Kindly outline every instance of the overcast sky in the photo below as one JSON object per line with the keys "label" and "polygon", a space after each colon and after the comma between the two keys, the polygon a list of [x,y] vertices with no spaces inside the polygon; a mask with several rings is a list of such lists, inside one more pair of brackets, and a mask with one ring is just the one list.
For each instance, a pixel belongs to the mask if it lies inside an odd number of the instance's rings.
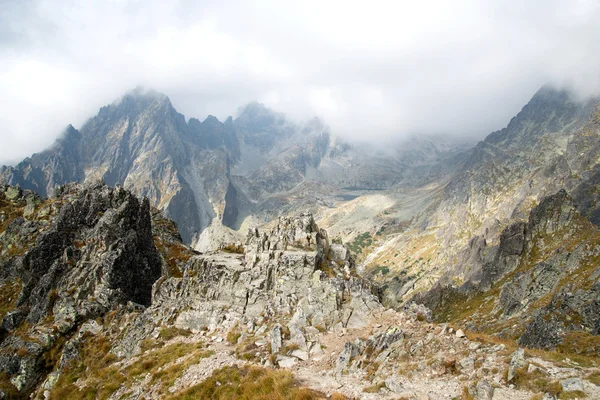
{"label": "overcast sky", "polygon": [[335,133],[349,137],[386,138],[413,133],[433,133],[483,138],[487,133],[505,126],[543,83],[573,86],[582,96],[600,92],[600,9],[598,1],[551,0],[519,1],[490,0],[416,1],[298,1],[266,0],[262,1],[64,0],[0,0],[0,163],[16,161],[51,144],[68,122],[78,128],[103,105],[109,103],[140,84],[164,92],[186,117],[205,118],[209,113],[222,119],[235,113],[239,106],[255,100],[298,118],[320,115]]}

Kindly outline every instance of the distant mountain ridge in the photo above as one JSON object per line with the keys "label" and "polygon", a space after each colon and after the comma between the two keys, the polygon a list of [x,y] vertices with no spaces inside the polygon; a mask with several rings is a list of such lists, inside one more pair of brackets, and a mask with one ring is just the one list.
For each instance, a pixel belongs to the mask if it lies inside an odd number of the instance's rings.
{"label": "distant mountain ridge", "polygon": [[[460,146],[436,147],[424,140],[413,139],[412,148],[425,147],[421,152],[400,151],[393,155],[377,156],[373,150],[371,155],[331,135],[326,125],[316,118],[300,124],[291,121],[284,114],[275,112],[258,103],[251,103],[241,109],[239,116],[221,121],[210,115],[203,122],[191,117],[186,123],[185,117],[177,112],[166,95],[154,91],[137,88],[112,104],[102,107],[97,115],[86,122],[79,130],[70,125],[51,148],[27,158],[14,167],[1,167],[0,181],[35,191],[44,197],[50,194],[55,186],[74,181],[101,179],[111,186],[119,184],[139,195],[148,197],[152,204],[176,221],[186,243],[195,244],[201,232],[215,220],[227,226],[237,229],[244,226],[244,220],[248,217],[264,221],[281,214],[278,203],[272,198],[306,184],[310,186],[318,182],[323,193],[330,193],[344,187],[383,189],[414,178],[412,170],[426,168],[461,150]],[[288,207],[309,207],[319,202],[320,194],[312,191]],[[429,172],[417,172],[424,176]],[[430,151],[436,155],[429,158]]]}
{"label": "distant mountain ridge", "polygon": [[[279,217],[309,210],[337,239],[351,244],[365,273],[375,273],[387,268],[391,273],[373,277],[385,287],[385,299],[395,306],[438,283],[461,283],[479,279],[482,273],[484,248],[498,244],[501,231],[513,222],[526,220],[532,208],[543,198],[566,188],[583,216],[599,223],[600,145],[598,123],[598,99],[576,100],[566,91],[544,86],[509,124],[473,147],[449,138],[414,136],[385,146],[374,142],[350,143],[331,133],[327,126],[317,118],[299,124],[257,102],[241,108],[238,116],[221,121],[211,115],[202,121],[179,114],[165,94],[137,89],[104,108],[78,130],[70,126],[50,149],[28,158],[14,167],[1,167],[0,181],[35,191],[46,197],[55,186],[69,182],[101,179],[109,185],[120,184],[137,195],[144,196],[176,222],[184,241],[204,251],[218,244],[218,237],[236,237],[227,228],[243,232],[248,228],[269,223]],[[363,243],[361,237],[373,238]]]}

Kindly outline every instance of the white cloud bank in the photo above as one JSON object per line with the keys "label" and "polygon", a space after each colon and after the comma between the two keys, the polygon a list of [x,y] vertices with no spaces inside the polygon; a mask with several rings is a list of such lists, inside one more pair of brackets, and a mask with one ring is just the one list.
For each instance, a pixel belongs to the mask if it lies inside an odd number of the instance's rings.
{"label": "white cloud bank", "polygon": [[583,96],[600,93],[600,11],[598,1],[526,0],[521,2],[456,0],[452,1],[314,1],[293,2],[270,0],[245,1],[79,0],[5,0],[0,9],[0,162],[14,162],[49,145],[68,122],[78,127],[101,107],[139,84],[151,87],[169,95],[175,107],[189,118],[213,114],[222,119],[253,99],[297,117],[320,116],[339,134],[349,137],[386,138],[412,133],[430,133],[480,137],[505,125],[541,85],[548,82],[573,88]]}

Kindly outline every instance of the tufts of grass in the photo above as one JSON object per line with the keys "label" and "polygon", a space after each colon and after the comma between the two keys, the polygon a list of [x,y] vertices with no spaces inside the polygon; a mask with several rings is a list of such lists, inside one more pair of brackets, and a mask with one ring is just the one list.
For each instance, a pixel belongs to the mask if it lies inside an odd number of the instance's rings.
{"label": "tufts of grass", "polygon": [[583,355],[586,356],[600,356],[600,336],[594,335],[584,331],[571,331],[564,335],[562,343],[558,345],[557,350],[562,353]]}
{"label": "tufts of grass", "polygon": [[530,373],[528,373],[526,368],[520,368],[515,371],[514,383],[517,388],[528,390],[535,393],[547,393],[557,398],[562,392],[562,385],[557,380],[552,380],[540,370],[536,370]]}
{"label": "tufts of grass", "polygon": [[10,399],[18,399],[26,397],[23,394],[19,393],[15,386],[10,382],[10,376],[5,372],[0,372],[0,390],[5,394],[5,398]]}
{"label": "tufts of grass", "polygon": [[158,235],[154,235],[154,242],[155,246],[166,265],[169,278],[170,277],[181,278],[183,275],[181,266],[188,262],[190,258],[194,255],[194,252],[189,248],[181,243],[175,242],[168,242]]}
{"label": "tufts of grass", "polygon": [[7,281],[0,283],[0,319],[4,317],[9,311],[13,310],[17,299],[21,291],[22,285],[20,280],[16,279],[15,280]]}
{"label": "tufts of grass", "polygon": [[386,386],[385,382],[380,382],[378,384],[366,387],[363,390],[364,393],[379,393],[380,390]]}
{"label": "tufts of grass", "polygon": [[241,336],[241,332],[236,328],[232,328],[227,334],[226,340],[231,344],[233,345],[237,345],[238,341]]}
{"label": "tufts of grass", "polygon": [[593,372],[589,375],[588,375],[586,379],[590,382],[597,386],[600,386],[600,371],[596,371],[594,372]]}
{"label": "tufts of grass", "polygon": [[229,253],[240,254],[244,254],[245,248],[241,245],[237,245],[234,243],[230,243],[223,245],[221,248],[222,251]]}
{"label": "tufts of grass", "polygon": [[525,352],[528,357],[535,356],[544,359],[544,360],[553,362],[560,366],[567,367],[571,367],[574,360],[580,367],[596,367],[599,365],[597,357],[593,357],[561,351],[549,351],[537,349],[526,349]]}
{"label": "tufts of grass", "polygon": [[289,354],[296,350],[297,350],[301,347],[296,343],[290,343],[286,345],[282,347],[282,348],[280,351],[281,354]]}
{"label": "tufts of grass", "polygon": [[192,332],[191,331],[186,329],[182,329],[171,326],[172,327],[168,327],[161,329],[158,338],[164,341],[168,341],[174,338],[179,337],[186,337],[190,336]]}
{"label": "tufts of grass", "polygon": [[474,397],[469,390],[468,386],[463,386],[463,389],[460,398],[460,400],[474,400]]}
{"label": "tufts of grass", "polygon": [[184,400],[201,399],[224,400],[234,399],[255,400],[315,400],[326,399],[325,395],[310,389],[300,387],[294,380],[293,375],[288,371],[272,370],[259,367],[247,366],[240,367],[236,366],[229,366],[214,371],[210,377],[201,383],[165,398],[169,400]]}
{"label": "tufts of grass", "polygon": [[[191,365],[197,362],[201,358],[209,357],[213,353],[203,350],[203,343],[176,343],[153,350],[148,350],[131,364],[126,366],[120,365],[116,356],[110,352],[111,347],[108,337],[88,337],[79,347],[79,357],[71,361],[71,364],[64,369],[50,395],[50,399],[62,400],[81,399],[107,399],[123,386],[130,387],[131,383],[150,373],[152,382],[162,383],[165,394],[167,389]],[[189,356],[184,362],[168,366],[167,365],[185,356]]]}
{"label": "tufts of grass", "polygon": [[335,392],[330,396],[330,400],[348,400],[347,397],[342,394],[338,392]]}
{"label": "tufts of grass", "polygon": [[[106,399],[120,387],[125,380],[125,378],[113,364],[118,360],[110,351],[111,347],[109,340],[101,335],[97,337],[88,337],[79,347],[79,357],[75,359],[64,369],[50,394],[50,399],[54,400],[97,399]],[[74,383],[80,379],[85,379],[85,384],[81,389]]]}
{"label": "tufts of grass", "polygon": [[583,399],[588,397],[585,392],[577,390],[578,391],[563,392],[557,397],[561,400],[574,399]]}
{"label": "tufts of grass", "polygon": [[199,362],[199,359],[211,357],[215,352],[202,350],[196,350],[186,361],[166,367],[157,372],[152,375],[152,383],[160,382],[163,388],[163,392],[166,396],[168,392],[168,388],[172,386],[178,378],[182,376],[189,367]]}
{"label": "tufts of grass", "polygon": [[143,354],[138,360],[126,369],[126,373],[129,378],[133,378],[145,374],[162,367],[169,363],[174,361],[186,355],[194,353],[194,351],[203,349],[203,345],[201,342],[193,343],[174,343]]}
{"label": "tufts of grass", "polygon": [[235,352],[235,356],[239,359],[247,361],[252,361],[257,359],[257,353],[258,347],[255,343],[253,337],[247,337],[237,346]]}

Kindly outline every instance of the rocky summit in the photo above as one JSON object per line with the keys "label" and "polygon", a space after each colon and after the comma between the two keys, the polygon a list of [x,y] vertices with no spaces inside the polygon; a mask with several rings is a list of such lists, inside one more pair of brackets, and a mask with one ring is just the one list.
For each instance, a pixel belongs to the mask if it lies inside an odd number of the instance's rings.
{"label": "rocky summit", "polygon": [[348,141],[337,136],[319,119],[298,122],[255,102],[242,107],[235,118],[185,119],[163,94],[138,88],[102,109],[79,129],[69,127],[52,147],[0,172],[0,398],[69,399],[497,399],[555,399],[600,398],[600,173],[600,99],[581,100],[567,91],[544,86],[502,130],[493,133],[477,144],[435,136],[410,137],[380,145]]}

